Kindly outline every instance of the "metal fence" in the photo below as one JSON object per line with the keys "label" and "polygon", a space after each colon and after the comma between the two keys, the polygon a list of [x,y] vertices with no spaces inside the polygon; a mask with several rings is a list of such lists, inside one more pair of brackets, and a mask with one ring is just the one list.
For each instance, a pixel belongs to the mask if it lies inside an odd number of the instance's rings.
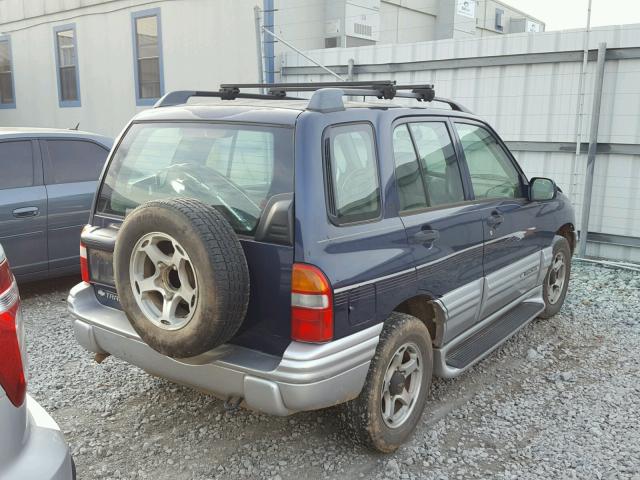
{"label": "metal fence", "polygon": [[[608,259],[640,262],[640,62],[640,25],[596,28],[588,34],[589,55],[586,69],[582,70],[586,31],[581,30],[550,32],[428,42],[306,51],[307,55],[345,77],[350,75],[353,80],[393,79],[401,83],[434,83],[438,96],[454,98],[491,123],[509,145],[528,175],[553,177],[576,206],[577,226],[581,223],[589,135],[595,123],[598,130],[589,220],[587,254]],[[293,51],[280,57],[280,81],[328,81],[332,79],[326,72]],[[606,42],[601,96],[597,95],[597,48]],[[596,122],[592,122],[593,105],[600,98],[601,108]]]}

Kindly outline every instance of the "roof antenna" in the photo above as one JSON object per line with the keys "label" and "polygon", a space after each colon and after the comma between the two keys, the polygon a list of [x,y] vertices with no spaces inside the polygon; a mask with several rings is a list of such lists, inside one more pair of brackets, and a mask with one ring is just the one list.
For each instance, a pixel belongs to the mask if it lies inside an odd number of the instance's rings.
{"label": "roof antenna", "polygon": [[78,122],[75,127],[71,128],[71,130],[77,131],[79,127],[80,123],[81,122]]}

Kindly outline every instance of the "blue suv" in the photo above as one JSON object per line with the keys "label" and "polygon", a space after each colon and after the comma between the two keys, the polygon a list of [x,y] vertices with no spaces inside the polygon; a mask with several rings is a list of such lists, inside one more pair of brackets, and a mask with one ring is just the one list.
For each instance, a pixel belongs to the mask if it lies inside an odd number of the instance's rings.
{"label": "blue suv", "polygon": [[[526,177],[494,129],[454,101],[436,98],[432,85],[403,86],[381,81],[330,84],[222,85],[219,92],[174,91],[159,101],[155,108],[139,113],[128,125],[111,154],[95,199],[91,219],[81,236],[82,282],[71,290],[68,300],[77,340],[101,361],[111,354],[152,373],[269,414],[282,415],[340,405],[345,426],[360,442],[385,453],[395,450],[413,433],[427,401],[432,375],[451,378],[464,372],[536,317],[548,318],[559,311],[566,295],[575,240],[574,214],[569,202],[551,179]],[[312,92],[309,100],[290,96],[296,91]],[[249,89],[269,87],[266,94],[246,93]],[[402,97],[405,107],[389,102]],[[451,108],[432,108],[434,102]]]}

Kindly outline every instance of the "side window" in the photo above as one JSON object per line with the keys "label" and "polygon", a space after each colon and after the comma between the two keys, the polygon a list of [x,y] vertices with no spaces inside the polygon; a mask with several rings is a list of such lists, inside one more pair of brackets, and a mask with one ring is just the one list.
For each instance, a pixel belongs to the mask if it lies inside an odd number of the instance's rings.
{"label": "side window", "polygon": [[461,202],[465,200],[462,179],[455,151],[445,123],[441,122],[421,122],[411,124],[410,127],[418,152],[420,164],[424,175],[429,206],[437,206]]}
{"label": "side window", "polygon": [[31,141],[10,141],[0,143],[0,190],[33,186],[34,182],[34,165],[32,147]]}
{"label": "side window", "polygon": [[48,184],[57,184],[89,181],[93,181],[97,180],[108,155],[108,151],[104,148],[97,145],[91,142],[78,140],[48,140],[46,143],[49,154],[50,162],[46,180]]}
{"label": "side window", "polygon": [[424,208],[428,206],[426,196],[423,180],[418,163],[417,157],[409,131],[408,125],[404,124],[394,129],[393,136],[393,142],[396,180],[401,211]]}
{"label": "side window", "polygon": [[517,198],[522,196],[520,177],[517,170],[505,152],[490,132],[485,128],[470,124],[456,123],[456,128],[462,144],[471,179],[474,192],[476,199],[501,198]]}
{"label": "side window", "polygon": [[375,219],[380,215],[381,207],[380,189],[373,129],[369,124],[353,124],[330,128],[328,137],[325,137],[325,162],[327,174],[327,188],[329,213],[337,224],[344,224]]}

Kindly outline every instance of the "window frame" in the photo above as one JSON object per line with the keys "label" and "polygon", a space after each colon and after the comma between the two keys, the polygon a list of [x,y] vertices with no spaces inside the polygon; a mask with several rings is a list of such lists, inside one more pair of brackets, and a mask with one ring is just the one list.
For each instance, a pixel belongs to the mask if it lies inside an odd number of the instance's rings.
{"label": "window frame", "polygon": [[[325,205],[327,216],[330,221],[334,226],[339,227],[358,225],[377,222],[383,218],[384,206],[384,198],[381,182],[380,164],[376,129],[372,122],[368,121],[351,121],[332,124],[325,127],[323,131],[321,144],[322,148],[322,166],[324,183]],[[370,129],[373,146],[373,150],[376,178],[378,187],[379,197],[377,216],[362,220],[341,220],[332,210],[329,201],[330,193],[335,197],[335,189],[333,183],[333,178],[330,167],[331,155],[329,154],[333,137],[332,130],[344,128],[359,125],[365,125]]]}
{"label": "window frame", "polygon": [[93,182],[99,181],[101,175],[104,168],[104,164],[99,177],[95,180],[86,180],[70,182],[55,182],[53,161],[49,149],[49,142],[63,141],[80,142],[91,143],[106,151],[105,160],[105,165],[108,159],[110,151],[107,147],[92,139],[86,138],[47,137],[39,140],[40,149],[43,160],[43,165],[44,185],[63,185],[76,183]]}
{"label": "window frame", "polygon": [[[81,94],[79,70],[79,57],[77,41],[77,32],[75,23],[61,25],[53,28],[56,69],[56,75],[58,91],[59,104],[60,108],[66,108],[81,107]],[[75,55],[75,61],[74,65],[75,69],[76,85],[77,100],[63,100],[62,95],[61,65],[59,41],[58,33],[72,31],[73,33],[73,44]]]}
{"label": "window frame", "polygon": [[[483,122],[472,119],[462,118],[451,118],[452,126],[452,130],[455,136],[455,140],[458,145],[459,151],[459,158],[464,164],[465,175],[467,178],[471,196],[475,202],[493,202],[501,200],[511,200],[515,201],[529,198],[528,197],[529,182],[527,177],[511,152],[500,137],[491,126]],[[516,171],[519,177],[521,188],[521,196],[510,199],[503,197],[495,197],[483,199],[476,199],[473,187],[471,176],[463,146],[456,127],[455,126],[456,123],[472,125],[486,130],[496,142],[496,143],[502,150],[509,161]]]}
{"label": "window frame", "polygon": [[11,76],[11,81],[13,96],[13,102],[9,103],[0,103],[0,109],[15,109],[17,101],[16,99],[15,78],[14,60],[13,56],[11,36],[9,35],[0,35],[0,43],[6,42],[8,47],[9,57],[9,61]]}
{"label": "window frame", "polygon": [[[152,106],[165,94],[164,73],[162,31],[161,12],[161,8],[152,8],[131,13],[132,31],[132,44],[133,54],[135,90],[136,106]],[[155,17],[157,22],[158,42],[159,75],[160,89],[160,95],[156,98],[145,98],[141,97],[140,84],[139,59],[139,52],[137,38],[137,21],[138,19]]]}
{"label": "window frame", "polygon": [[[446,127],[455,153],[463,190],[464,200],[452,203],[405,210],[398,209],[399,216],[407,216],[445,209],[472,203],[475,201],[466,164],[463,160],[459,139],[451,122],[453,118],[444,116],[423,116],[421,117],[408,117],[400,118],[393,123],[391,127],[391,137],[397,127],[407,123],[409,133],[413,146],[422,180],[427,202],[429,201],[425,175],[423,166],[419,156],[419,151],[412,131],[410,125],[414,123],[443,123]],[[395,167],[394,170],[394,181],[396,196],[398,193],[398,180],[395,174]]]}

